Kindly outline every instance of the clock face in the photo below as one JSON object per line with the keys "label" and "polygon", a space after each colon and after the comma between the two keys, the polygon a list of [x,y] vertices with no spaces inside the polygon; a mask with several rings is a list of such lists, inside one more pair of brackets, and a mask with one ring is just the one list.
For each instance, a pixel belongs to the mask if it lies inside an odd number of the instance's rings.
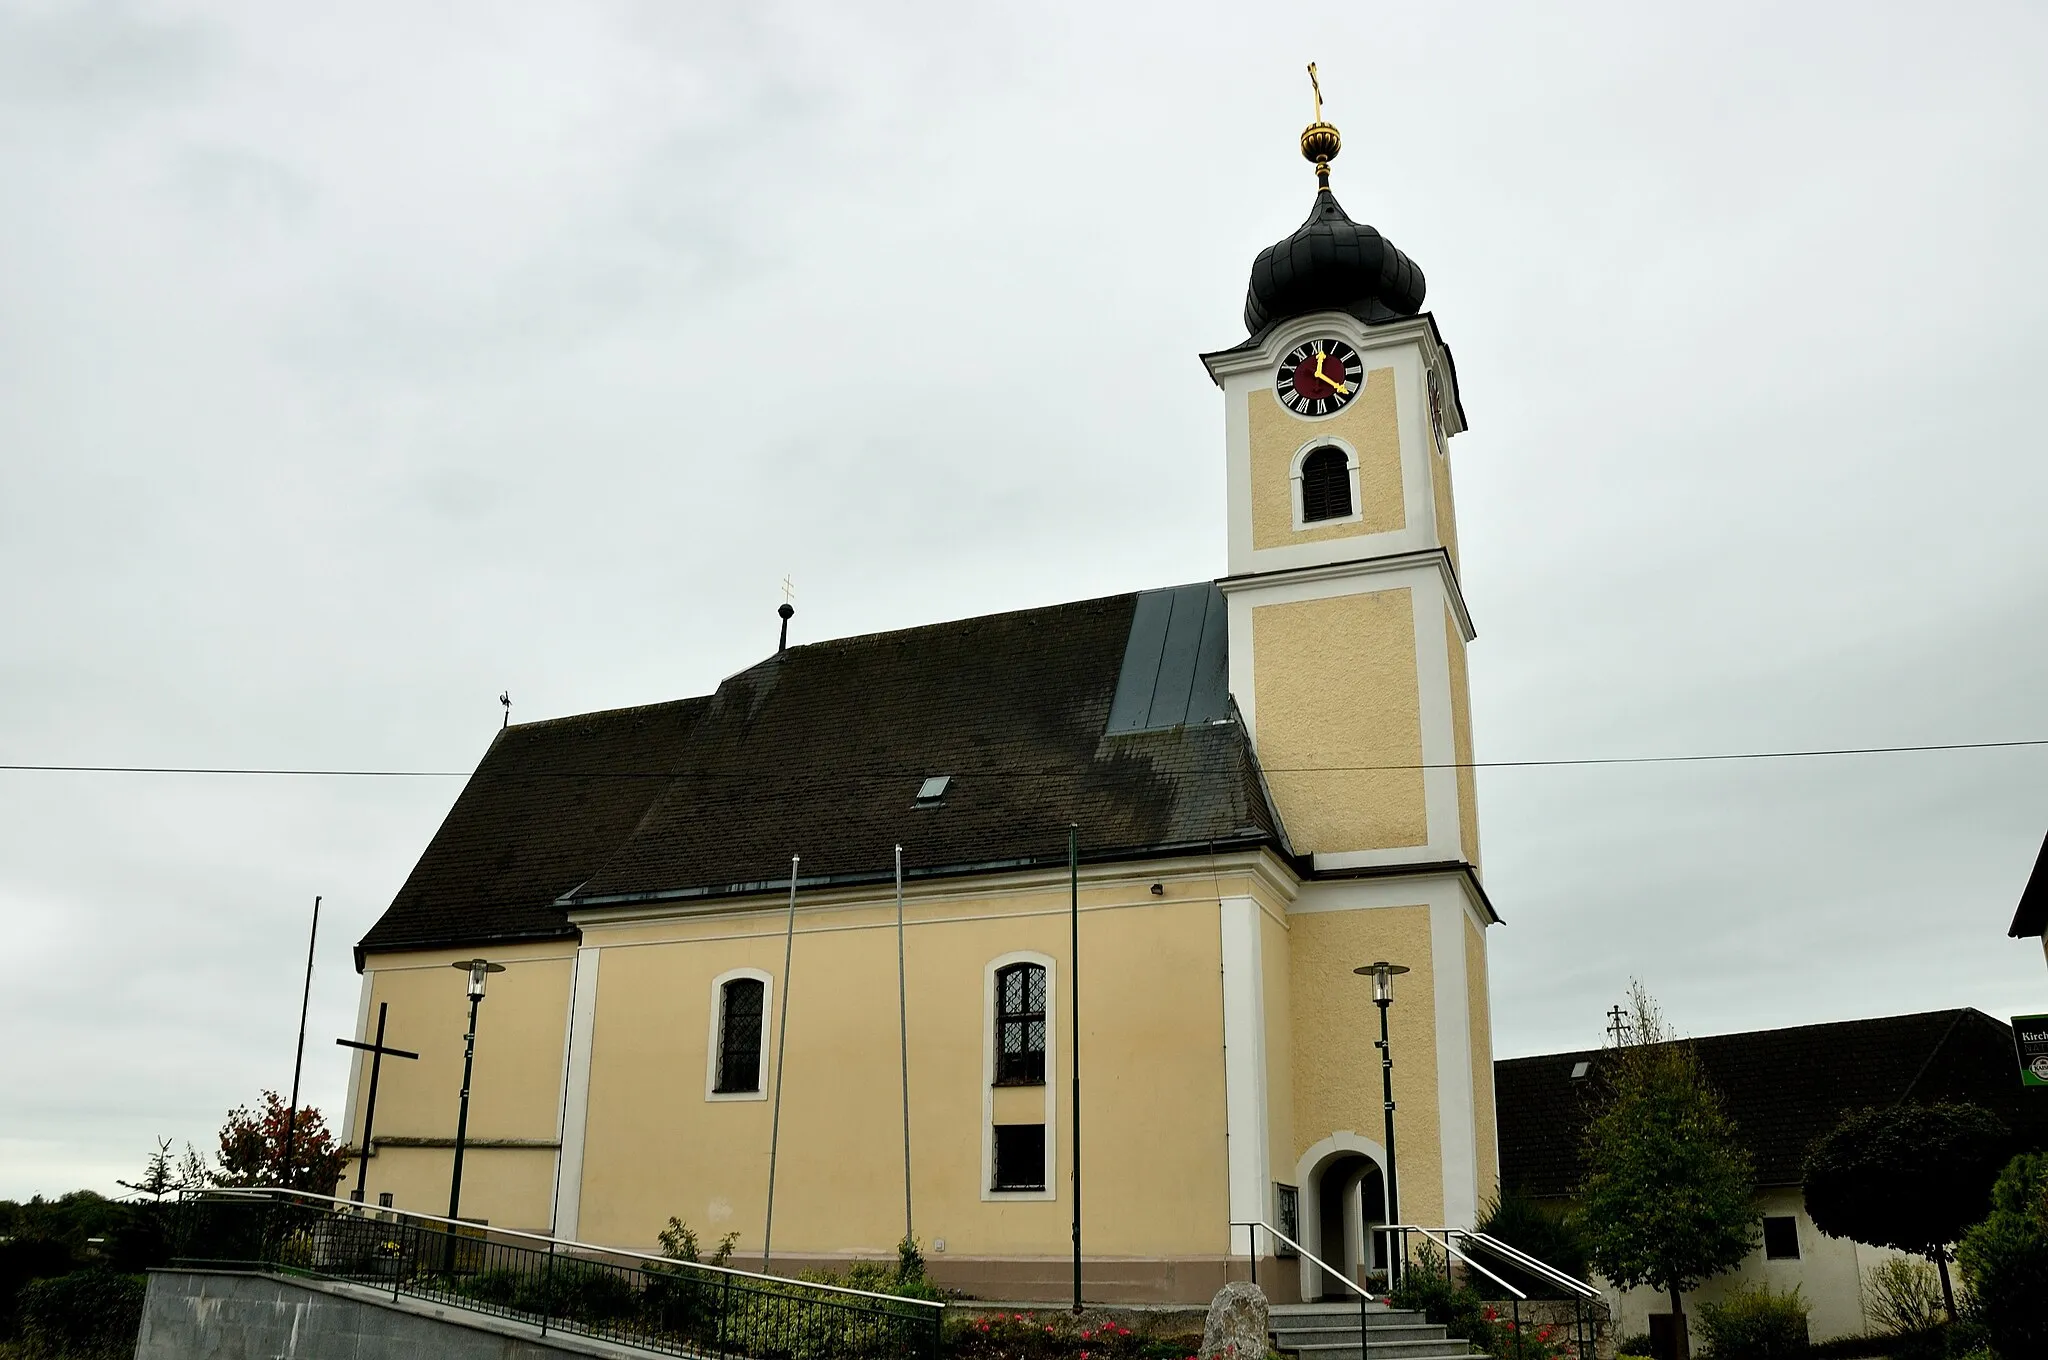
{"label": "clock face", "polygon": [[1354,348],[1339,339],[1324,338],[1305,341],[1284,355],[1275,378],[1275,391],[1280,402],[1296,415],[1310,418],[1337,413],[1350,403],[1364,384],[1363,363]]}

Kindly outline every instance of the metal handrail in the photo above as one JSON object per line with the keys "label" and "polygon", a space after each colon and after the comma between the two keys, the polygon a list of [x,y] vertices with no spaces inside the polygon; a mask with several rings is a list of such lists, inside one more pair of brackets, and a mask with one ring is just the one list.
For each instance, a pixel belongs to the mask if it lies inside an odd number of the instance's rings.
{"label": "metal handrail", "polygon": [[1584,1299],[1596,1300],[1604,1297],[1598,1289],[1549,1265],[1537,1258],[1483,1232],[1459,1230],[1459,1236],[1479,1244],[1487,1250]]}
{"label": "metal handrail", "polygon": [[[1362,1288],[1342,1272],[1328,1265],[1292,1239],[1270,1225],[1258,1220],[1246,1221],[1232,1221],[1231,1227],[1263,1228],[1273,1237],[1294,1248],[1302,1258],[1321,1268],[1325,1272],[1340,1281],[1364,1299],[1378,1303],[1378,1296]],[[1256,1253],[1256,1241],[1255,1236],[1252,1240],[1252,1250]]]}
{"label": "metal handrail", "polygon": [[696,1262],[511,1229],[489,1228],[475,1222],[385,1206],[367,1206],[356,1200],[274,1187],[219,1187],[181,1194],[180,1199],[298,1199],[323,1201],[358,1213],[397,1216],[460,1228],[482,1229],[496,1236],[520,1238],[556,1248],[573,1248],[595,1254],[647,1261],[671,1268],[681,1266],[748,1280],[763,1280],[795,1285],[802,1288],[877,1300],[894,1304],[913,1304],[943,1311],[945,1303],[893,1295]]}
{"label": "metal handrail", "polygon": [[[1440,1228],[1434,1230],[1413,1224],[1385,1225],[1384,1231],[1418,1232],[1428,1241],[1439,1246],[1451,1257],[1455,1258],[1507,1291],[1517,1301],[1526,1301],[1528,1296],[1514,1286],[1476,1262],[1452,1245],[1450,1239],[1454,1229]],[[1443,1234],[1440,1240],[1435,1233]],[[1455,1230],[1461,1234],[1464,1230]]]}

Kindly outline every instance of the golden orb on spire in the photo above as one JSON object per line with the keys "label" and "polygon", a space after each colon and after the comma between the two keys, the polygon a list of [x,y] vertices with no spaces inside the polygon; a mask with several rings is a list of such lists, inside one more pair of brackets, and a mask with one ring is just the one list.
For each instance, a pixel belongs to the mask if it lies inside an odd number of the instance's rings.
{"label": "golden orb on spire", "polygon": [[1341,138],[1338,128],[1323,120],[1321,95],[1315,62],[1310,62],[1307,68],[1313,91],[1315,120],[1301,133],[1301,154],[1315,166],[1320,187],[1328,188],[1329,162],[1337,156],[1341,148]]}

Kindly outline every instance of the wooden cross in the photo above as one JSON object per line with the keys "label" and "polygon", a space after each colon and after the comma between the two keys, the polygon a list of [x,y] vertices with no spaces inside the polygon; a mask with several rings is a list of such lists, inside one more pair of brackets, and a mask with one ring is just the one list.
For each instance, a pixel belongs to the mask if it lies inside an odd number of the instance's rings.
{"label": "wooden cross", "polygon": [[384,1041],[389,1002],[380,1002],[375,1042],[367,1044],[339,1037],[335,1042],[340,1046],[373,1053],[372,1069],[366,1097],[365,1114],[360,1152],[358,1183],[351,1195],[353,1201],[364,1202],[367,1165],[371,1152],[371,1141],[382,1056],[388,1054],[394,1057],[417,1060],[419,1053],[385,1046]]}

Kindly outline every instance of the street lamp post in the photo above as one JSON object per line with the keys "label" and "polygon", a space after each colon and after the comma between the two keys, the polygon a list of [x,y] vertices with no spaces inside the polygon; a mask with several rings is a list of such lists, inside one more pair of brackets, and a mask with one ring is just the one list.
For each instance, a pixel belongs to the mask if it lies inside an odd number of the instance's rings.
{"label": "street lamp post", "polygon": [[[1355,974],[1372,978],[1374,1004],[1378,1007],[1380,1036],[1376,1045],[1382,1056],[1384,1132],[1387,1161],[1385,1172],[1385,1222],[1391,1224],[1400,1223],[1395,1143],[1395,1108],[1391,1080],[1392,1065],[1389,1038],[1389,1011],[1392,1001],[1393,977],[1411,971],[1407,967],[1382,960],[1353,970]],[[1387,1259],[1388,1284],[1390,1288],[1398,1282],[1399,1267],[1393,1240],[1389,1233]]]}
{"label": "street lamp post", "polygon": [[[454,962],[451,966],[468,973],[469,1022],[465,1040],[465,1057],[454,1151],[448,1216],[452,1235],[459,1210],[478,1010],[485,993],[485,984],[488,974],[505,972],[505,966],[474,957],[470,960]],[[451,1234],[450,1249],[452,1255],[453,1239]]]}

